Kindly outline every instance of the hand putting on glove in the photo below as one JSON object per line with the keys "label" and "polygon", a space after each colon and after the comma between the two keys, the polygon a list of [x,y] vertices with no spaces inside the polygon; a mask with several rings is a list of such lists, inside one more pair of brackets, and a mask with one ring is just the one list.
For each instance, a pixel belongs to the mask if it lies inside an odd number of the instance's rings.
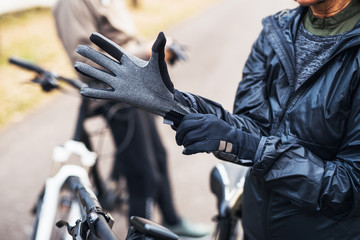
{"label": "hand putting on glove", "polygon": [[142,60],[128,53],[115,43],[98,33],[94,33],[90,36],[90,40],[113,58],[96,51],[89,46],[79,45],[76,51],[81,55],[91,60],[106,70],[96,68],[81,62],[75,63],[75,69],[82,74],[100,81],[110,86],[112,89],[102,89],[86,87],[81,89],[81,95],[88,97],[102,99],[109,99],[126,103],[146,110],[170,120],[179,122],[183,116],[195,111],[188,106],[186,106],[174,99],[175,90],[170,78],[164,58],[164,51],[166,39],[162,31],[158,36],[152,47],[152,53],[149,61]]}
{"label": "hand putting on glove", "polygon": [[187,155],[204,152],[220,153],[222,159],[245,165],[251,165],[255,156],[256,151],[260,141],[260,139],[233,126],[211,114],[205,114],[196,113],[192,114],[189,114],[185,116],[176,131],[176,141],[178,145],[183,145],[184,147],[183,154]]}

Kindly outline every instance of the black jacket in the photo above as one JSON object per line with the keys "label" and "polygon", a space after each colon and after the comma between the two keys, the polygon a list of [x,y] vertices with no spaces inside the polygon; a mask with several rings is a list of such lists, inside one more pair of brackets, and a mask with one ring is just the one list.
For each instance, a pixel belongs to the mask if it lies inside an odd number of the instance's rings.
{"label": "black jacket", "polygon": [[324,239],[360,239],[360,53],[359,49],[360,39],[360,23],[342,38],[334,52],[325,64],[298,89],[294,90],[295,83],[294,42],[300,20],[306,9],[305,7],[280,12],[263,20],[263,30],[253,47],[243,72],[243,79],[238,86],[233,115],[226,111],[220,105],[195,95],[198,111],[204,113],[214,113],[231,124],[262,138],[253,164],[248,174],[245,185],[243,212],[243,225],[245,233],[249,239],[265,240]]}

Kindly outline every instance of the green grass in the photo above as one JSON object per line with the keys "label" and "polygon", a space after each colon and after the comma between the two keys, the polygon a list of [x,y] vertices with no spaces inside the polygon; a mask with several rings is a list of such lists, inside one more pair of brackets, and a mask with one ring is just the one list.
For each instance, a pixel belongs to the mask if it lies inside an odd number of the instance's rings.
{"label": "green grass", "polygon": [[51,17],[51,13],[49,9],[45,8],[35,8],[26,11],[14,12],[16,13],[1,15],[0,18],[0,28],[1,36],[0,34],[1,43],[0,66],[3,66],[7,64],[7,57],[13,55],[20,55],[23,57],[33,61],[39,61],[43,59],[44,55],[43,56],[44,51],[41,51],[41,48],[35,47],[34,46],[42,45],[44,42],[44,38],[46,38],[46,31],[39,35],[39,29],[36,29],[37,22],[36,18],[46,21]]}
{"label": "green grass", "polygon": [[[35,76],[33,74],[22,70],[8,63],[9,56],[16,56],[21,57],[50,69],[50,70],[61,69],[59,64],[68,65],[67,60],[61,45],[57,38],[50,9],[46,8],[36,8],[28,10],[0,16],[0,99],[1,103],[0,114],[0,127],[4,126],[15,118],[24,114],[35,107],[43,101],[53,96],[55,94],[45,94],[40,90],[39,86],[23,83],[28,82]],[[66,74],[70,74],[70,66],[66,69]]]}

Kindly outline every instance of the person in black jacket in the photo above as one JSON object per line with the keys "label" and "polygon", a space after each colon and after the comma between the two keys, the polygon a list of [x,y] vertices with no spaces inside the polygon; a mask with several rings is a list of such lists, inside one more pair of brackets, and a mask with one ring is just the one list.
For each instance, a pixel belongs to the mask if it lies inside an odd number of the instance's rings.
{"label": "person in black jacket", "polygon": [[284,11],[264,19],[262,32],[254,45],[243,72],[243,79],[240,83],[237,91],[233,115],[228,113],[214,115],[211,104],[195,101],[201,114],[190,114],[185,116],[177,131],[176,139],[178,144],[183,145],[185,154],[218,150],[215,154],[226,160],[252,165],[245,183],[242,221],[245,239],[360,239],[360,229],[354,226],[360,226],[360,107],[359,45],[360,41],[360,4],[358,0],[348,1],[305,1],[297,0],[302,6],[294,10]]}
{"label": "person in black jacket", "polygon": [[[235,163],[249,166],[244,189],[242,219],[245,239],[268,240],[339,239],[360,240],[360,48],[360,0],[296,0],[301,5],[295,9],[282,11],[263,19],[263,29],[254,44],[243,71],[243,79],[239,83],[232,113],[225,110],[220,104],[196,95],[176,90],[172,84],[162,59],[164,37],[161,33],[153,46],[153,56],[146,66],[115,47],[107,52],[118,59],[116,64],[96,55],[88,57],[117,74],[110,76],[104,75],[80,62],[74,66],[79,72],[92,76],[113,86],[115,90],[109,93],[96,89],[86,88],[81,91],[83,95],[125,101],[160,115],[173,124],[177,143],[184,146],[184,154],[211,152],[221,159]],[[132,99],[117,89],[117,85],[128,86],[135,84],[141,88],[147,81],[160,82],[152,91],[143,92],[151,96],[162,93],[162,107],[155,100],[153,104],[142,104],[140,94]],[[101,48],[113,46],[109,41],[102,42],[95,40]],[[91,50],[78,47],[79,54],[85,55]],[[130,72],[134,74],[131,81],[124,78]]]}

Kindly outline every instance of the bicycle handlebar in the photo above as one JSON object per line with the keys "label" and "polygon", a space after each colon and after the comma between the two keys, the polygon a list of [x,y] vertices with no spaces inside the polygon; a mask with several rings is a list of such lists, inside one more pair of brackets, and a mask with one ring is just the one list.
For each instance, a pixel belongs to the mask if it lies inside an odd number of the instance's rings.
{"label": "bicycle handlebar", "polygon": [[113,219],[109,214],[105,214],[94,192],[81,182],[79,178],[75,177],[70,177],[69,181],[71,188],[75,191],[82,206],[86,213],[86,221],[89,228],[91,234],[93,234],[100,239],[107,239],[112,240],[110,239],[118,240],[119,238],[115,235],[111,229],[113,223]]}
{"label": "bicycle handlebar", "polygon": [[32,71],[37,72],[39,74],[46,72],[45,70],[38,66],[29,62],[22,60],[18,58],[10,57],[9,60],[9,62],[18,66],[26,69]]}
{"label": "bicycle handlebar", "polygon": [[79,80],[76,80],[63,77],[51,72],[46,70],[39,66],[35,64],[20,58],[16,57],[11,57],[8,59],[10,64],[11,63],[27,70],[35,72],[42,77],[37,77],[37,81],[33,81],[36,83],[39,83],[43,88],[44,91],[49,91],[53,89],[54,88],[58,88],[58,86],[56,82],[55,82],[51,80],[56,79],[62,81],[79,90],[80,89],[87,86],[88,85]]}

